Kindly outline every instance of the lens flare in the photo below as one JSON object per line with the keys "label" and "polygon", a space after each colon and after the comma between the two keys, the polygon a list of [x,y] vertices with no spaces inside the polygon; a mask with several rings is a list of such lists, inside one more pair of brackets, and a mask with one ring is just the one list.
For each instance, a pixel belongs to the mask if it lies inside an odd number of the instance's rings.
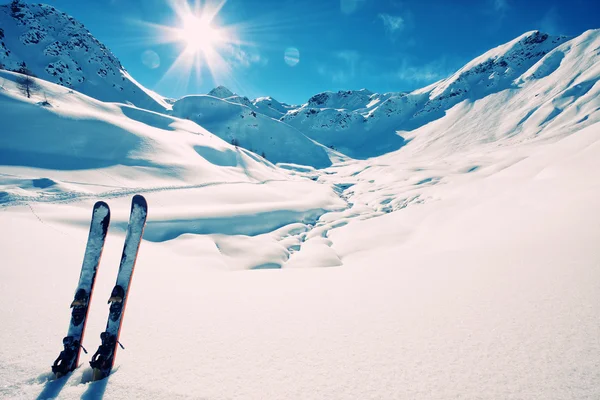
{"label": "lens flare", "polygon": [[220,2],[208,1],[202,3],[197,0],[192,4],[179,0],[171,0],[169,4],[177,19],[173,25],[166,25],[148,24],[157,31],[155,42],[162,44],[173,44],[181,46],[181,51],[161,80],[177,77],[180,85],[187,86],[192,75],[195,75],[197,81],[201,83],[203,71],[207,71],[213,81],[218,81],[231,76],[231,68],[224,57],[229,57],[235,48],[243,44],[238,38],[233,26],[227,26],[220,23],[218,16],[226,1],[222,0]]}

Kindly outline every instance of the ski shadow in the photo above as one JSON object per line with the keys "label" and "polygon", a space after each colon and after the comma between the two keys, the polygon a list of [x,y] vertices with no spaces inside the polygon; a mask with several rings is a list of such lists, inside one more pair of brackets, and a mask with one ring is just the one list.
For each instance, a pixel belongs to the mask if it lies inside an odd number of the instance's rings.
{"label": "ski shadow", "polygon": [[58,379],[53,379],[55,374],[50,373],[44,374],[38,377],[37,381],[47,381],[42,391],[35,400],[55,399],[59,394],[66,384],[71,374],[70,373]]}
{"label": "ski shadow", "polygon": [[99,400],[103,399],[106,389],[109,380],[111,375],[119,369],[114,367],[109,376],[101,380],[97,381],[92,381],[92,368],[87,368],[89,369],[85,370],[82,376],[82,383],[88,384],[88,389],[81,395],[81,400]]}
{"label": "ski shadow", "polygon": [[95,382],[90,382],[88,387],[86,391],[81,395],[81,400],[99,400],[103,399],[107,385],[109,377]]}

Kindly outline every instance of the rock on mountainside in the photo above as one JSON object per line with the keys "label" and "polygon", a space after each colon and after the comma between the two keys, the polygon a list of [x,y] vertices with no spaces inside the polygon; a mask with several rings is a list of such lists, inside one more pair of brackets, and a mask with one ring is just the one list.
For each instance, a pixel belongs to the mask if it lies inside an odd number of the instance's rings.
{"label": "rock on mountainside", "polygon": [[73,89],[102,101],[130,103],[142,108],[159,111],[171,108],[160,96],[137,83],[125,70],[117,58],[80,23],[72,17],[48,5],[38,4],[28,4],[14,1],[10,4],[0,6],[0,63],[3,69],[18,71],[26,68],[42,79]]}
{"label": "rock on mountainside", "polygon": [[352,110],[356,110],[366,108],[368,107],[372,100],[372,96],[374,93],[366,89],[362,89],[360,90],[353,90],[333,92],[324,92],[311,97],[308,101],[307,107],[314,108],[330,108]]}

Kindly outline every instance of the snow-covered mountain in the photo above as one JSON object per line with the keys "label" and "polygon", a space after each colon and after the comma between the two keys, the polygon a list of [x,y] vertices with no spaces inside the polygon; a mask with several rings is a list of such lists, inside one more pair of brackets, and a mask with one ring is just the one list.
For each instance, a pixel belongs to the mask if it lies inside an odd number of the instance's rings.
{"label": "snow-covered mountain", "polygon": [[330,150],[308,138],[298,130],[280,121],[257,112],[252,104],[241,104],[235,101],[239,96],[229,96],[224,99],[207,95],[184,96],[173,104],[172,115],[191,120],[228,142],[250,150],[276,163],[291,163],[321,168],[332,165],[328,154]]}
{"label": "snow-covered mountain", "polygon": [[279,102],[271,97],[262,97],[252,100],[247,97],[236,94],[224,86],[220,85],[210,91],[207,95],[225,100],[231,103],[235,103],[243,105],[257,112],[272,118],[279,119],[289,111],[298,108],[298,107]]}
{"label": "snow-covered mountain", "polygon": [[220,85],[211,90],[208,94],[210,96],[216,97],[221,99],[225,99],[227,98],[236,96],[234,93],[227,88],[221,85]]}
{"label": "snow-covered mountain", "polygon": [[260,97],[251,101],[257,112],[261,113],[270,117],[273,118],[279,119],[289,111],[298,108],[297,106],[282,103],[271,97],[267,96],[268,97]]}
{"label": "snow-covered mountain", "polygon": [[103,101],[129,103],[146,109],[163,112],[170,107],[161,96],[143,87],[130,76],[110,50],[95,38],[90,33],[79,21],[49,5],[18,2],[14,1],[10,4],[0,6],[0,66],[4,69],[16,71],[26,68],[40,78],[72,89]]}
{"label": "snow-covered mountain", "polygon": [[[464,101],[471,103],[490,95],[508,90],[529,91],[527,82],[548,76],[558,67],[565,52],[583,37],[598,37],[598,31],[585,32],[581,37],[572,39],[531,31],[474,59],[448,78],[410,93],[396,93],[374,94],[366,90],[333,93],[327,92],[316,95],[300,108],[288,112],[281,120],[297,128],[310,137],[327,146],[331,146],[352,157],[363,158],[379,155],[397,149],[406,143],[396,132],[401,131],[412,131],[442,117],[454,106]],[[584,56],[590,66],[599,57],[590,49]],[[539,63],[546,65],[536,74],[528,74],[528,70]]]}

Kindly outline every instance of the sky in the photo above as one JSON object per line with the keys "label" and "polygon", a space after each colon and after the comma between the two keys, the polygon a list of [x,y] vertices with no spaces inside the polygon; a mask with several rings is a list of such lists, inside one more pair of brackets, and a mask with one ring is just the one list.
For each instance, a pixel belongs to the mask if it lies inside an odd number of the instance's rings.
{"label": "sky", "polygon": [[[223,85],[237,93],[252,98],[267,96],[292,104],[302,104],[319,92],[367,88],[375,92],[408,91],[422,87],[448,76],[473,58],[528,31],[538,29],[548,33],[576,36],[588,29],[599,28],[600,2],[581,0],[558,1],[554,0],[484,0],[472,1],[424,0],[416,1],[382,0],[200,0],[199,10],[219,10],[209,22],[213,29],[221,32],[221,42],[199,45],[210,47],[210,57],[204,57],[200,51],[191,58],[189,35],[195,31],[190,29],[181,10],[187,6],[194,11],[194,0],[80,0],[44,0],[49,4],[75,17],[117,56],[127,71],[140,83],[164,96],[177,98],[190,94],[206,93],[216,85]],[[209,12],[197,11],[196,18],[208,18]],[[171,35],[165,35],[166,27],[171,27]]]}

